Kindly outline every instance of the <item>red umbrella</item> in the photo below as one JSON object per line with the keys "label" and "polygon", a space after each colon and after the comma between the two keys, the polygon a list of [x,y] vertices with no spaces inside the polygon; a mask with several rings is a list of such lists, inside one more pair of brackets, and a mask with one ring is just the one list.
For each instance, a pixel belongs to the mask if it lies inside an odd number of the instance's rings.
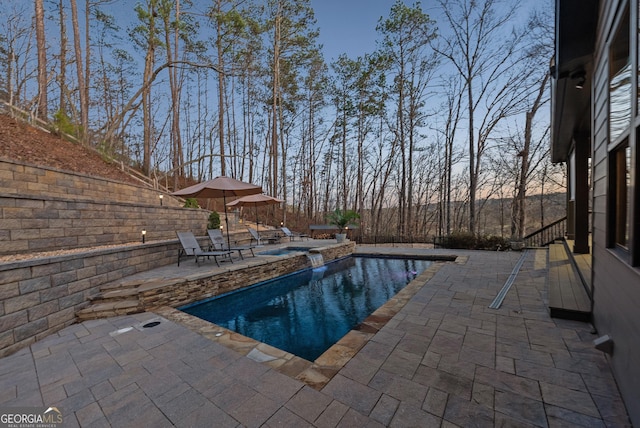
{"label": "red umbrella", "polygon": [[255,208],[256,220],[256,224],[257,230],[259,230],[257,208],[259,206],[263,206],[277,204],[284,201],[282,200],[268,195],[262,194],[254,194],[252,195],[244,196],[227,204],[227,206],[252,206]]}
{"label": "red umbrella", "polygon": [[253,184],[240,181],[230,177],[220,176],[211,180],[196,184],[180,190],[173,192],[172,195],[185,197],[208,198],[223,198],[225,213],[225,219],[227,230],[227,237],[228,245],[230,248],[229,228],[226,207],[226,196],[244,196],[262,193],[262,187]]}

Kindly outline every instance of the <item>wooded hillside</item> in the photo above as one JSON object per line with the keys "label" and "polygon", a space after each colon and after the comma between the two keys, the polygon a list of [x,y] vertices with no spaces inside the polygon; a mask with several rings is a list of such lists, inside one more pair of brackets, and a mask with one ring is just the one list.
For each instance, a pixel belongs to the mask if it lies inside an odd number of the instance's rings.
{"label": "wooded hillside", "polygon": [[548,66],[553,50],[551,2],[536,3],[537,11],[494,0],[438,0],[427,14],[419,5],[396,1],[378,21],[369,24],[377,29],[377,49],[354,58],[342,55],[330,62],[323,58],[319,40],[323,25],[316,21],[311,0],[183,0],[108,1],[4,2],[0,6],[0,99],[52,124],[52,128],[76,136],[84,145],[91,146],[174,188],[224,174],[261,185],[266,193],[284,199],[287,206],[270,214],[274,221],[324,223],[326,214],[337,208],[358,210],[372,235],[390,231],[400,237],[435,228],[439,235],[461,230],[486,234],[484,200],[505,200],[508,233],[518,238],[529,228],[527,196],[556,193],[563,190],[563,169],[548,163]]}

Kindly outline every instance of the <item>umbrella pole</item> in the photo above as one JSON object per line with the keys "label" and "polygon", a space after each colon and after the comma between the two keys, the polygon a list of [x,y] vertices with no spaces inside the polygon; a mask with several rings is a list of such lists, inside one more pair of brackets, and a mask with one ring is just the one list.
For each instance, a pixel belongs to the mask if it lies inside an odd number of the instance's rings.
{"label": "umbrella pole", "polygon": [[226,195],[224,191],[223,192],[223,201],[225,213],[225,220],[227,231],[227,239],[228,249],[230,249],[230,241],[228,216],[227,212],[226,201]]}
{"label": "umbrella pole", "polygon": [[260,240],[259,227],[258,218],[257,207],[257,203],[254,207],[255,212],[256,216],[256,232],[258,236],[258,245],[260,245]]}

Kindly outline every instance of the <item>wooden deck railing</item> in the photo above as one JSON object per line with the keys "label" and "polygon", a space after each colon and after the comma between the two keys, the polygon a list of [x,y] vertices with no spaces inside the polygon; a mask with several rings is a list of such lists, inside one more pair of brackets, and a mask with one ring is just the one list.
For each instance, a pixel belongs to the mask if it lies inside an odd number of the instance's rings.
{"label": "wooden deck railing", "polygon": [[567,223],[567,218],[566,216],[549,224],[525,236],[524,239],[525,247],[541,247],[546,246],[553,242],[553,241],[564,237],[566,233]]}

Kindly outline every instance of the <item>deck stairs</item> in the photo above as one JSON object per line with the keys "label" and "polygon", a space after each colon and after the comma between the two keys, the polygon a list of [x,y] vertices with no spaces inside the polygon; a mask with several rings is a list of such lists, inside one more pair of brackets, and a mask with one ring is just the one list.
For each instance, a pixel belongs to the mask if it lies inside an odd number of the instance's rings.
{"label": "deck stairs", "polygon": [[549,245],[548,260],[548,305],[551,317],[587,322],[591,321],[592,304],[589,292],[590,288],[590,255],[574,255],[570,249],[570,243],[563,239]]}
{"label": "deck stairs", "polygon": [[530,248],[548,247],[548,304],[550,315],[555,318],[561,318],[587,322],[591,321],[592,304],[591,293],[591,254],[574,254],[572,250],[573,241],[565,239],[567,228],[567,216],[556,221],[531,233],[524,237],[525,247]]}
{"label": "deck stairs", "polygon": [[549,245],[560,239],[563,239],[566,234],[567,226],[567,217],[565,216],[529,234],[523,238],[525,246],[528,248],[535,248],[544,247]]}

